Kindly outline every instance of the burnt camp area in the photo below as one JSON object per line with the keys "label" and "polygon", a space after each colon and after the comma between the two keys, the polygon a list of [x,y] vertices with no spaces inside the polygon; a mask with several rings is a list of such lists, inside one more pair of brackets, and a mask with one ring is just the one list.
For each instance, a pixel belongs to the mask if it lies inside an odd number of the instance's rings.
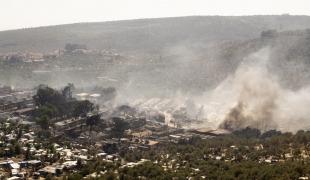
{"label": "burnt camp area", "polygon": [[198,16],[171,18],[145,19],[95,23],[82,23],[4,31],[0,31],[0,179],[218,179],[308,179],[310,175],[309,161],[310,93],[310,17],[304,16],[278,15],[280,16]]}

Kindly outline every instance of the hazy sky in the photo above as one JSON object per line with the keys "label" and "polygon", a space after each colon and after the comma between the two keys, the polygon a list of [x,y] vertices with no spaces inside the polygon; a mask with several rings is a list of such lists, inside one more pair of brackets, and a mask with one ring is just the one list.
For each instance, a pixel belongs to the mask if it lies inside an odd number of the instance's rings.
{"label": "hazy sky", "polygon": [[246,15],[269,14],[283,14],[285,13],[303,15],[310,15],[310,0],[0,0],[0,30],[14,29],[19,28],[41,26],[81,22],[86,22],[143,18],[168,17],[177,16],[200,15]]}

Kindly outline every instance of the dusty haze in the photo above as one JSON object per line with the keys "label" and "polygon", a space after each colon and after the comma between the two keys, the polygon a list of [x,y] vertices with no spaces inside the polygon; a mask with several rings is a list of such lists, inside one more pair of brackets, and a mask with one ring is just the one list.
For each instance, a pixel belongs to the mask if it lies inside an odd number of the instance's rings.
{"label": "dusty haze", "polygon": [[[0,32],[0,51],[5,57],[10,54],[63,52],[64,44],[73,42],[87,46],[87,53],[64,53],[55,58],[41,62],[10,62],[4,57],[1,61],[1,72],[0,83],[18,88],[32,88],[40,84],[47,84],[53,87],[60,88],[69,83],[74,83],[78,89],[87,91],[96,87],[116,87],[117,93],[114,105],[130,104],[142,109],[146,107],[159,110],[170,117],[173,110],[185,108],[188,116],[193,119],[200,119],[205,127],[215,128],[240,129],[249,126],[263,130],[276,129],[295,132],[300,129],[308,129],[310,124],[308,109],[310,101],[309,93],[310,75],[310,30],[310,18],[306,16],[285,16],[207,17],[190,17],[98,23],[67,25],[14,31]],[[201,124],[192,123],[191,127],[201,127]]]}

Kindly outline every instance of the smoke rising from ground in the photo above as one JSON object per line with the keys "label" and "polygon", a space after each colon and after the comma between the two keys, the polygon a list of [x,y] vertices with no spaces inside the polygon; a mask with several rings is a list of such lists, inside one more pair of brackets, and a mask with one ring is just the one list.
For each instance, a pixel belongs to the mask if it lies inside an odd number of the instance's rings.
{"label": "smoke rising from ground", "polygon": [[308,108],[310,104],[310,87],[307,85],[296,91],[284,88],[279,84],[278,79],[273,73],[268,70],[268,66],[270,61],[270,48],[268,47],[250,55],[250,56],[243,60],[234,74],[230,76],[211,92],[206,93],[205,101],[209,102],[207,106],[206,114],[209,114],[207,121],[212,122],[215,127],[225,128],[226,129],[235,130],[247,127],[257,128],[264,131],[272,129],[278,129],[284,131],[290,131],[294,132],[301,129],[306,129],[310,127],[310,114]]}
{"label": "smoke rising from ground", "polygon": [[[171,117],[173,112],[182,109],[190,119],[200,119],[205,125],[197,124],[197,127],[224,128],[232,130],[244,128],[249,126],[263,130],[275,129],[294,132],[300,129],[310,129],[310,93],[309,48],[310,43],[308,33],[301,36],[283,36],[269,40],[259,39],[243,42],[227,42],[204,45],[197,43],[182,43],[158,50],[155,55],[137,53],[132,56],[123,56],[111,62],[99,55],[85,55],[67,54],[52,62],[26,68],[22,66],[18,69],[14,67],[1,69],[0,84],[22,87],[31,88],[41,83],[47,84],[52,87],[60,88],[71,82],[82,91],[91,91],[97,86],[102,88],[115,87],[117,94],[112,104],[116,106],[124,104],[142,106],[157,110]],[[193,122],[190,127],[196,127]],[[262,49],[259,48],[270,45]]]}
{"label": "smoke rising from ground", "polygon": [[[169,114],[171,108],[177,109],[182,107],[186,108],[187,115],[194,120],[199,115],[203,122],[205,127],[212,128],[223,128],[231,130],[236,130],[248,127],[257,128],[263,131],[274,129],[295,132],[301,129],[306,129],[310,128],[310,113],[308,109],[310,106],[310,86],[306,83],[300,88],[294,89],[286,87],[281,84],[281,78],[275,70],[271,54],[275,50],[269,46],[249,55],[240,62],[234,73],[229,75],[213,89],[209,90],[202,94],[185,93],[181,91],[177,91],[173,94],[164,91],[160,88],[151,88],[158,85],[159,87],[166,77],[162,74],[158,74],[156,78],[160,80],[158,83],[148,82],[151,78],[147,76],[139,74],[130,74],[128,83],[118,89],[117,104],[141,104],[140,107],[146,106]],[[184,58],[175,62],[178,66],[169,67],[169,70],[179,71],[175,74],[182,74],[183,69],[186,69],[185,65],[193,65],[191,61],[195,55],[183,50],[177,52],[173,49],[174,54],[184,54]],[[138,88],[137,83],[141,83],[145,85],[155,83],[147,88]],[[191,127],[203,127],[201,124],[196,125],[192,123]],[[191,76],[185,70],[183,76]],[[217,73],[222,73],[223,69],[217,69]],[[156,90],[158,93],[151,93]],[[212,64],[207,65],[212,67]]]}

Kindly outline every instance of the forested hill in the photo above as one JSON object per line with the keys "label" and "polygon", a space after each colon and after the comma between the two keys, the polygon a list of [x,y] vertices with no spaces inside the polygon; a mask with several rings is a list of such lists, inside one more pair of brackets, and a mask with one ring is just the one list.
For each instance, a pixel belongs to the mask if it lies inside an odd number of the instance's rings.
{"label": "forested hill", "polygon": [[230,17],[226,16],[198,16],[170,18],[149,19],[118,21],[94,23],[83,23],[44,27],[5,31],[0,32],[0,53],[4,53],[14,51],[22,51],[45,52],[54,50],[64,46],[67,43],[82,43],[93,49],[115,49],[119,52],[158,52],[167,47],[179,45],[183,46],[187,45],[204,47],[211,43],[228,40],[243,40],[258,37],[263,30],[274,29],[280,31],[303,29],[310,28],[310,16],[298,16],[282,15],[280,16],[234,16]]}

